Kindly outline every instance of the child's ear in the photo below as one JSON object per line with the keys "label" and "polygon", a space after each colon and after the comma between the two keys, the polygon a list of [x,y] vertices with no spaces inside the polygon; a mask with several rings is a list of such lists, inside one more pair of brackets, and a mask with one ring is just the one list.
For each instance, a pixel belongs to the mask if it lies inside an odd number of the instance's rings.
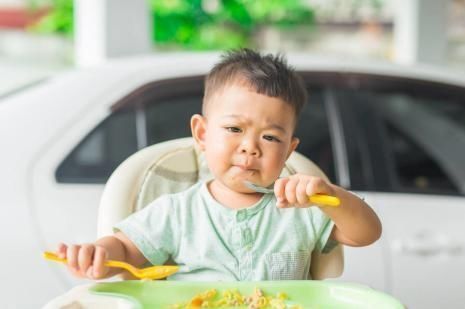
{"label": "child's ear", "polygon": [[205,141],[206,123],[206,119],[202,116],[198,114],[196,114],[191,117],[191,129],[192,135],[195,141],[195,142],[201,151],[205,150]]}
{"label": "child's ear", "polygon": [[297,147],[300,142],[300,140],[296,137],[292,137],[292,138],[287,155],[286,160],[288,159],[291,154]]}

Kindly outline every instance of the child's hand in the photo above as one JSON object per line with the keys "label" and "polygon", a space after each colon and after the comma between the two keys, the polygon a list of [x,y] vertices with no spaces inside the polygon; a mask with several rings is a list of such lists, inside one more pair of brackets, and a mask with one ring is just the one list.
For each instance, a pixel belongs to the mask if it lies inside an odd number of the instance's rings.
{"label": "child's hand", "polygon": [[320,194],[335,195],[335,192],[331,185],[321,178],[319,177],[304,175],[300,174],[296,174],[285,178],[281,178],[276,181],[274,187],[274,192],[277,198],[277,207],[281,208],[294,207],[308,207],[312,205],[309,201],[309,196],[316,194]]}
{"label": "child's hand", "polygon": [[93,244],[72,245],[68,246],[62,243],[58,245],[57,254],[60,258],[66,258],[68,261],[68,267],[73,275],[81,278],[98,279],[103,278],[108,272],[108,268],[103,265],[108,256],[108,252],[106,248]]}

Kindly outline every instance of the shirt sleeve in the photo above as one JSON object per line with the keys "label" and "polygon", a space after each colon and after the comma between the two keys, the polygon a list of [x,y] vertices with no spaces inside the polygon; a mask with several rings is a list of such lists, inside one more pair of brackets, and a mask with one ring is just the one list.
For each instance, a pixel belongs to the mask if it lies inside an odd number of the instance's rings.
{"label": "shirt sleeve", "polygon": [[114,226],[114,231],[120,231],[128,237],[146,258],[149,262],[155,265],[162,264],[172,255],[175,250],[178,238],[175,227],[177,211],[173,201],[168,194],[157,199],[148,205],[143,209],[133,214]]}
{"label": "shirt sleeve", "polygon": [[334,222],[323,212],[317,207],[310,207],[311,220],[314,232],[315,238],[315,249],[319,252],[324,253],[328,253],[337,245],[337,241],[331,240],[330,237],[332,230],[334,226]]}

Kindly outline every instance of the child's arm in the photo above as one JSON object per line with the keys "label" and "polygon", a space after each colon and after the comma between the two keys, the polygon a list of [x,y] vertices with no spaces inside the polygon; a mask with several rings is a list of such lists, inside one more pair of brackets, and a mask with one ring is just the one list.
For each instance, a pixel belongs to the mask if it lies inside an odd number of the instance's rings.
{"label": "child's arm", "polygon": [[335,225],[332,232],[331,238],[343,244],[351,246],[365,246],[370,244],[380,238],[382,228],[380,221],[374,212],[363,200],[340,187],[329,183],[320,178],[306,175],[297,174],[289,177],[280,179],[276,181],[274,189],[278,202],[278,207],[309,207],[308,196],[319,193],[336,196],[340,199],[341,203],[339,207],[333,207],[320,205],[321,210],[327,214],[334,221]]}
{"label": "child's arm", "polygon": [[62,258],[67,258],[69,269],[75,276],[84,278],[97,279],[108,278],[121,272],[122,269],[105,267],[104,262],[109,259],[123,261],[127,262],[137,267],[144,264],[147,260],[132,242],[121,232],[118,232],[113,235],[101,238],[94,243],[83,244],[79,245],[71,245],[59,244],[57,252],[58,256]]}

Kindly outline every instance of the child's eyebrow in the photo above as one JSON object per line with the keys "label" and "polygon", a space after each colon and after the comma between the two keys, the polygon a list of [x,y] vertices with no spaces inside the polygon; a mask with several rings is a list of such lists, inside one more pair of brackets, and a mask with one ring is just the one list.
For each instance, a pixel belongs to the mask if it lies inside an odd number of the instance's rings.
{"label": "child's eyebrow", "polygon": [[275,129],[284,133],[286,133],[286,131],[282,126],[275,124],[271,124],[264,129]]}
{"label": "child's eyebrow", "polygon": [[[277,124],[271,123],[264,128],[265,129],[275,129],[284,133],[286,133],[286,132],[285,128]],[[241,121],[250,122],[246,120],[245,120],[243,116],[234,114],[229,114],[231,115],[225,115],[221,117],[224,118],[233,118]]]}
{"label": "child's eyebrow", "polygon": [[225,115],[221,117],[223,118],[243,118],[239,115],[233,114],[228,114],[230,115]]}

